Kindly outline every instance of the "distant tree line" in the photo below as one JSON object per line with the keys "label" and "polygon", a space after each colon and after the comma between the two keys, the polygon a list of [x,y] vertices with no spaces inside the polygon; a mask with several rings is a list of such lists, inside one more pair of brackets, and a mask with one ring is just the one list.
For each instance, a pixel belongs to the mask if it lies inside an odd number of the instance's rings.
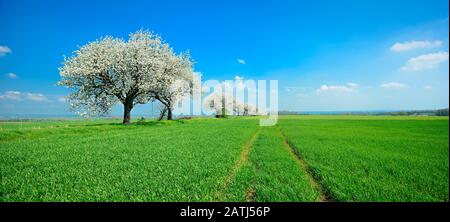
{"label": "distant tree line", "polygon": [[383,115],[402,116],[421,116],[419,115],[426,116],[449,116],[449,109],[447,108],[443,109],[431,110],[418,110],[406,111],[402,111],[379,113],[376,115]]}
{"label": "distant tree line", "polygon": [[281,110],[279,111],[279,115],[299,115],[322,114],[345,115],[380,115],[403,116],[449,116],[449,108],[443,108],[445,109],[429,110],[420,110],[398,111],[359,111],[351,112],[347,111],[343,112],[305,112],[293,111]]}

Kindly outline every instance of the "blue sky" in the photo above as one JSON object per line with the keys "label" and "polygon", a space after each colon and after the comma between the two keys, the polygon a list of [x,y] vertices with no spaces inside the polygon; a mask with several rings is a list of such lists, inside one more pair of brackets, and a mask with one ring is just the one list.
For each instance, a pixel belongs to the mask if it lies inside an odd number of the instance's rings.
{"label": "blue sky", "polygon": [[[69,114],[67,105],[61,98],[69,92],[55,84],[59,79],[58,70],[64,55],[68,55],[79,46],[105,35],[109,35],[126,38],[128,34],[141,28],[149,29],[159,34],[177,51],[189,50],[196,63],[195,70],[202,73],[204,78],[221,80],[232,79],[237,75],[246,79],[279,79],[279,109],[306,111],[430,109],[448,107],[449,93],[449,73],[448,62],[449,38],[448,0],[370,1],[366,0],[338,1],[149,1],[0,1],[0,115],[23,114]],[[133,110],[134,114],[147,113],[148,105]],[[113,112],[120,114],[120,107]]]}

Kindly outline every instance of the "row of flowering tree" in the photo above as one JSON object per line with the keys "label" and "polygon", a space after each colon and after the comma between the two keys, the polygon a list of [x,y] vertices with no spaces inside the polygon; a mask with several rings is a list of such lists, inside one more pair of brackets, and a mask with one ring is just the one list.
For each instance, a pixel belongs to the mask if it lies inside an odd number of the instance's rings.
{"label": "row of flowering tree", "polygon": [[216,113],[216,117],[220,118],[229,115],[245,116],[250,115],[255,115],[259,114],[257,107],[251,104],[247,104],[237,99],[232,95],[220,91],[218,92],[214,92],[207,96],[204,100],[205,105],[211,109]]}
{"label": "row of flowering tree", "polygon": [[64,59],[63,65],[60,69],[61,79],[58,84],[69,88],[72,92],[66,97],[71,105],[71,109],[83,115],[100,115],[110,113],[113,106],[119,103],[123,104],[123,124],[129,124],[131,120],[131,111],[135,105],[147,103],[151,101],[159,101],[167,110],[167,119],[172,119],[172,112],[177,99],[191,92],[193,77],[193,63],[188,52],[176,54],[171,47],[159,36],[147,31],[141,30],[130,34],[128,40],[106,36],[89,43],[72,53],[70,57]]}

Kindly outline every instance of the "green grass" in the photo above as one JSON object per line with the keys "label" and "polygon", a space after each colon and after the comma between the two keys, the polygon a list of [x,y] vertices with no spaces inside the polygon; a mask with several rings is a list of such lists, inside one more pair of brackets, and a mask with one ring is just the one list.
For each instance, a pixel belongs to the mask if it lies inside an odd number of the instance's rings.
{"label": "green grass", "polygon": [[259,127],[257,118],[200,119],[155,122],[150,120],[143,124],[122,125],[120,120],[104,119],[90,121],[74,120],[56,120],[20,122],[0,122],[0,201],[317,201],[326,194],[332,201],[448,201],[449,180],[448,117],[407,117],[331,116],[281,116],[277,127]]}
{"label": "green grass", "polygon": [[319,194],[310,185],[306,174],[299,165],[290,153],[289,149],[286,145],[277,127],[263,127],[254,144],[245,165],[239,171],[230,188],[228,200],[233,201],[314,201],[319,200]]}
{"label": "green grass", "polygon": [[75,127],[20,131],[20,136],[11,137],[10,132],[1,132],[10,139],[0,142],[1,201],[208,201],[213,200],[215,191],[227,175],[240,151],[240,149],[256,130],[257,120],[242,120],[226,121],[214,120],[166,122],[153,124],[125,126],[117,125],[79,126]]}
{"label": "green grass", "polygon": [[118,123],[122,120],[117,119],[109,118],[100,119],[102,118],[86,119],[82,118],[78,119],[72,118],[73,119],[47,119],[12,121],[14,120],[0,120],[0,131],[15,130],[35,129],[58,128],[65,128],[77,126],[88,125],[108,124],[111,123]]}
{"label": "green grass", "polygon": [[338,117],[334,118],[329,117],[292,117],[288,119],[282,119],[279,124],[289,139],[311,168],[311,172],[327,190],[335,201],[448,201],[449,179],[449,157],[448,118],[398,117],[356,117],[346,118]]}

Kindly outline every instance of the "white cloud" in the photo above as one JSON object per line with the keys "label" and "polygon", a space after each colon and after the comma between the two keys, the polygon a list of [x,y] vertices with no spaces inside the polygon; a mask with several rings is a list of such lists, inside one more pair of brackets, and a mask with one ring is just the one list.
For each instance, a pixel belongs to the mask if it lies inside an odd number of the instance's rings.
{"label": "white cloud", "polygon": [[431,90],[434,88],[432,86],[426,85],[428,86],[424,86],[422,87],[426,90]]}
{"label": "white cloud", "polygon": [[24,97],[28,100],[41,102],[42,101],[48,101],[48,98],[42,94],[40,93],[26,93],[26,97]]}
{"label": "white cloud", "polygon": [[12,51],[9,47],[5,46],[0,46],[0,57],[12,52]]}
{"label": "white cloud", "polygon": [[17,91],[6,91],[5,93],[0,95],[0,100],[19,100],[23,99],[20,97],[22,96],[21,92]]}
{"label": "white cloud", "polygon": [[235,78],[235,80],[243,80],[244,78],[240,76],[236,75]]}
{"label": "white cloud", "polygon": [[12,79],[18,78],[18,76],[14,73],[8,73],[4,75],[7,76],[5,77]]}
{"label": "white cloud", "polygon": [[3,94],[0,94],[0,100],[16,100],[14,101],[26,100],[40,102],[49,101],[47,97],[41,93],[22,93],[18,91],[7,91]]}
{"label": "white cloud", "polygon": [[388,82],[390,83],[385,83],[380,85],[381,88],[390,89],[401,89],[406,88],[406,85],[402,84],[403,83],[393,82]]}
{"label": "white cloud", "polygon": [[319,93],[324,92],[338,92],[345,93],[354,92],[358,86],[358,84],[354,83],[348,83],[345,85],[338,85],[334,86],[330,85],[322,85],[315,91]]}
{"label": "white cloud", "polygon": [[295,92],[296,90],[296,88],[294,87],[284,87],[284,91],[289,92]]}
{"label": "white cloud", "polygon": [[420,55],[416,57],[409,59],[406,63],[401,69],[404,71],[417,71],[429,69],[432,69],[438,66],[439,64],[449,60],[449,53],[447,52],[436,52],[438,53],[433,53]]}
{"label": "white cloud", "polygon": [[237,62],[241,64],[246,64],[246,61],[243,59],[238,59]]}
{"label": "white cloud", "polygon": [[347,83],[347,87],[348,86],[351,88],[355,88],[359,86],[358,84],[354,83]]}
{"label": "white cloud", "polygon": [[400,43],[396,43],[390,47],[391,51],[398,52],[403,52],[418,49],[434,48],[439,47],[442,45],[442,41],[438,40],[434,40],[436,41],[409,41]]}
{"label": "white cloud", "polygon": [[62,97],[58,97],[57,101],[58,99],[58,101],[63,103],[66,102],[67,102],[67,98],[64,96],[60,96]]}

